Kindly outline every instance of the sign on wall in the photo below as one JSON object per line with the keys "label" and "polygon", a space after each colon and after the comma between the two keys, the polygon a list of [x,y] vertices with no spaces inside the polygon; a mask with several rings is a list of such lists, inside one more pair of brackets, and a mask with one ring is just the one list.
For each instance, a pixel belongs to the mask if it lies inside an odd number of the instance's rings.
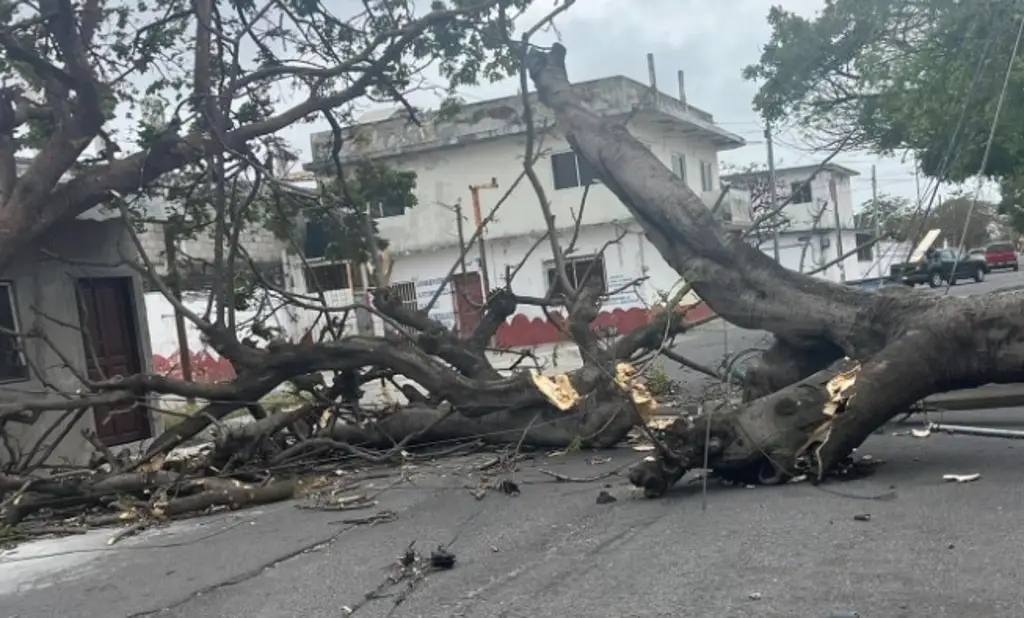
{"label": "sign on wall", "polygon": [[609,275],[607,278],[607,290],[616,292],[606,298],[602,305],[605,307],[619,307],[629,305],[635,305],[640,303],[641,299],[638,295],[635,287],[629,284],[637,278],[620,274],[618,275]]}
{"label": "sign on wall", "polygon": [[426,279],[414,279],[418,307],[425,307],[430,301],[439,288],[444,285],[438,300],[428,313],[429,317],[441,323],[447,328],[451,329],[455,327],[455,317],[451,287],[450,283],[445,285],[446,279],[442,277]]}

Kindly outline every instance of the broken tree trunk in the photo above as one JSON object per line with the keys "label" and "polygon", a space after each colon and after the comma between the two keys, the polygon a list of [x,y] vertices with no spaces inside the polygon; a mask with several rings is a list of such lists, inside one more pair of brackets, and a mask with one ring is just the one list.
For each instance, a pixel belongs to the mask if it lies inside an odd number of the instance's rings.
{"label": "broken tree trunk", "polygon": [[406,436],[416,436],[408,444],[412,446],[457,440],[476,439],[489,444],[522,443],[538,447],[564,447],[576,442],[583,448],[605,448],[618,444],[638,421],[632,404],[623,397],[611,394],[599,396],[595,393],[582,399],[572,410],[563,411],[551,406],[540,406],[510,410],[473,418],[456,413],[450,415],[448,407],[409,406],[372,424],[362,425],[335,425],[327,434],[332,439],[362,448],[387,449]]}
{"label": "broken tree trunk", "polygon": [[[712,444],[704,439],[707,419],[679,423],[670,433],[675,456],[641,466],[633,480],[653,493],[665,490],[684,470],[701,464],[705,447],[709,448],[709,466],[718,471],[771,464],[774,476],[797,473],[798,463],[812,455],[819,476],[836,465],[883,423],[926,395],[992,383],[1024,381],[1024,295],[1006,294],[956,298],[912,291],[901,287],[869,292],[789,271],[721,226],[698,197],[623,126],[597,116],[574,92],[565,72],[565,48],[557,43],[550,51],[530,50],[526,64],[542,102],[554,111],[557,125],[577,153],[591,164],[606,185],[630,211],[661,255],[719,315],[738,326],[774,332],[777,342],[752,370],[745,386],[746,403],[739,408],[711,413]],[[841,400],[833,407],[827,386],[844,371],[850,371]]]}

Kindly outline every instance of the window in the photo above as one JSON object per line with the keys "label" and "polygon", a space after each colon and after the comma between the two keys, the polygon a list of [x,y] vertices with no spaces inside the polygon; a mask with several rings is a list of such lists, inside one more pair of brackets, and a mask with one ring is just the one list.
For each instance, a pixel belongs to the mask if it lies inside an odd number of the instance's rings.
{"label": "window", "polygon": [[20,342],[17,337],[12,334],[19,330],[12,286],[5,282],[0,282],[0,330],[0,373],[0,381],[13,381],[26,380],[29,376],[27,364],[22,353]]}
{"label": "window", "polygon": [[304,276],[307,293],[314,294],[323,291],[350,289],[354,286],[362,288],[361,272],[358,267],[351,266],[346,262],[331,262],[333,263],[310,265],[304,268]]}
{"label": "window", "polygon": [[[604,265],[602,256],[591,256],[567,259],[565,264],[567,280],[575,288],[580,288],[582,283],[595,289],[599,295],[607,291]],[[546,266],[547,282],[554,295],[566,295],[566,291],[562,289],[560,279],[556,275],[556,268],[554,262],[547,262]]]}
{"label": "window", "polygon": [[377,219],[382,218],[395,217],[404,215],[406,210],[406,205],[401,203],[397,204],[389,203],[382,203],[371,207],[371,211],[373,218]]}
{"label": "window", "polygon": [[305,235],[303,245],[304,254],[307,259],[320,258],[324,258],[326,255],[331,236],[326,227],[319,221],[307,221],[305,225]]}
{"label": "window", "polygon": [[701,190],[704,192],[712,191],[714,189],[713,180],[713,172],[712,163],[705,161],[700,161],[701,171]]}
{"label": "window", "polygon": [[685,155],[676,153],[672,155],[672,169],[676,176],[685,182],[687,181],[686,166],[686,160]]}
{"label": "window", "polygon": [[418,310],[418,304],[416,287],[414,282],[399,282],[390,284],[390,291],[401,299],[403,307],[408,310],[413,311]]}
{"label": "window", "polygon": [[873,236],[865,233],[857,233],[855,236],[855,246],[859,248],[857,252],[857,259],[861,262],[868,262],[873,261],[873,252],[874,246],[861,247],[872,240]]}
{"label": "window", "polygon": [[791,203],[796,204],[812,203],[812,195],[810,183],[802,181],[798,181],[790,184],[792,198]]}
{"label": "window", "polygon": [[558,190],[588,185],[599,181],[592,167],[584,160],[580,158],[573,152],[553,154],[551,160],[554,183],[554,188]]}
{"label": "window", "polygon": [[989,245],[987,249],[988,253],[1011,253],[1016,251],[1013,245],[1009,243],[994,243],[996,244]]}

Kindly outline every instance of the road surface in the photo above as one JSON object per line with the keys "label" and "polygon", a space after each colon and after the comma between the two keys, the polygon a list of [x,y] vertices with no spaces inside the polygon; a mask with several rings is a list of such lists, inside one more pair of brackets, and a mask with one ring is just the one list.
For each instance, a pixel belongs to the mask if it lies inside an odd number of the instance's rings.
{"label": "road surface", "polygon": [[[454,570],[428,574],[396,609],[402,584],[355,612],[354,617],[558,618],[565,616],[699,618],[824,618],[834,611],[856,611],[864,618],[980,618],[1024,616],[1018,540],[1024,536],[1024,500],[1019,473],[1024,449],[1019,442],[956,436],[911,437],[875,436],[861,451],[887,461],[874,477],[847,483],[753,488],[709,486],[705,512],[699,486],[681,487],[664,499],[643,500],[618,477],[591,483],[555,483],[535,470],[540,466],[579,477],[597,475],[639,456],[623,447],[609,463],[594,463],[590,452],[568,457],[541,457],[511,475],[523,491],[515,498],[494,491],[479,501],[469,492],[480,480],[469,472],[476,460],[450,461],[408,469],[411,480],[381,494],[378,508],[396,511],[397,521],[375,525],[336,524],[341,519],[370,516],[375,510],[334,513],[300,510],[289,503],[187,521],[106,546],[110,531],[25,546],[0,560],[0,616],[30,618],[153,616],[161,618],[226,618],[343,617],[383,581],[390,566],[412,541],[427,552],[443,543],[458,557]],[[981,423],[1018,421],[1014,413],[993,411],[961,418]],[[944,473],[981,473],[979,481],[961,484],[942,482]],[[618,499],[612,504],[595,503],[602,489]],[[367,492],[392,483],[385,478]]]}

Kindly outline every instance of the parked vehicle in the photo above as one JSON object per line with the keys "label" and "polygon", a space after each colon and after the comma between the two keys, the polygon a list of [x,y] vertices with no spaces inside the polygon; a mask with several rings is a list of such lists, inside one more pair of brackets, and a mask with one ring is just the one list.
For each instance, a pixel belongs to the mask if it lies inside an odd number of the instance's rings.
{"label": "parked vehicle", "polygon": [[954,286],[959,280],[972,279],[976,282],[982,282],[990,270],[987,261],[969,253],[957,253],[949,249],[928,250],[924,259],[917,263],[892,265],[890,274],[891,280],[911,286],[926,283],[933,288],[939,287],[947,283]]}
{"label": "parked vehicle", "polygon": [[987,264],[990,269],[1006,268],[1015,271],[1019,270],[1017,253],[1013,244],[1008,242],[998,242],[989,245],[985,248],[984,257]]}

